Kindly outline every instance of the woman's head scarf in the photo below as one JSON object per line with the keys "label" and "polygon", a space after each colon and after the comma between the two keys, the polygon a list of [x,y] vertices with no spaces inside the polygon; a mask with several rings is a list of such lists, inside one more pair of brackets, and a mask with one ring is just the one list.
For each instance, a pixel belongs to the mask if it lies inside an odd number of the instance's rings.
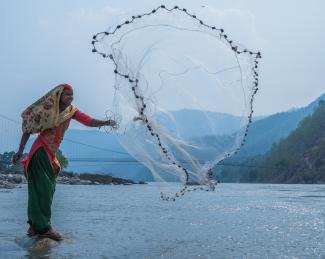
{"label": "woman's head scarf", "polygon": [[66,90],[72,90],[71,85],[67,84],[62,84],[57,86],[27,108],[21,115],[23,120],[22,127],[23,132],[30,133],[38,133],[46,129],[53,128],[59,125],[66,120],[71,118],[77,110],[74,106],[70,105],[64,111],[60,112],[59,109],[60,98],[63,91]]}

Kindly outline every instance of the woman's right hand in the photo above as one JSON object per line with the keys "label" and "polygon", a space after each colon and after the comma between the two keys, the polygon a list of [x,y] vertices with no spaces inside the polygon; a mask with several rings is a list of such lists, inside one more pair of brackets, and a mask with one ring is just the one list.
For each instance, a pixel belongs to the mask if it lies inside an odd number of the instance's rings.
{"label": "woman's right hand", "polygon": [[19,152],[15,153],[12,159],[13,164],[17,164],[19,160],[20,160],[22,156],[22,152],[21,151],[17,151]]}

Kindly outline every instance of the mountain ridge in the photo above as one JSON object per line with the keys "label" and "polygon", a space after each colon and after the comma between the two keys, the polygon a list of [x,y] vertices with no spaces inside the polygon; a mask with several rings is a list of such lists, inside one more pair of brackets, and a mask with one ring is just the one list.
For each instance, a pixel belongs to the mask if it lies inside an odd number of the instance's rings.
{"label": "mountain ridge", "polygon": [[221,171],[220,178],[224,181],[253,182],[274,183],[325,183],[325,177],[324,173],[325,169],[325,101],[322,101],[316,110],[311,115],[306,117],[300,124],[298,128],[291,133],[287,138],[283,139],[278,143],[273,145],[270,151],[263,155],[246,161],[247,164],[255,164],[255,167],[239,168],[231,168]]}

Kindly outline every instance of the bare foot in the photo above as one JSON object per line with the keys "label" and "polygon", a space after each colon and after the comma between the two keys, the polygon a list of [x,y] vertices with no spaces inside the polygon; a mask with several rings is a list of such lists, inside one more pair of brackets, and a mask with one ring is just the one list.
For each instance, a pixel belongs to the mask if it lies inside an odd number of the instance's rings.
{"label": "bare foot", "polygon": [[41,237],[44,237],[52,239],[56,241],[60,241],[63,240],[62,236],[52,228],[51,229],[43,234],[38,235]]}
{"label": "bare foot", "polygon": [[30,226],[27,232],[27,234],[30,238],[31,237],[36,235],[36,233],[33,227],[31,226]]}

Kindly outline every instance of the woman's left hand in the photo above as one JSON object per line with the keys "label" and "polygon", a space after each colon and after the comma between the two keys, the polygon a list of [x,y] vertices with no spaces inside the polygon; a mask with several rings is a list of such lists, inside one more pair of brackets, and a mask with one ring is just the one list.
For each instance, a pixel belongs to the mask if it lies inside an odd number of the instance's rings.
{"label": "woman's left hand", "polygon": [[116,128],[117,123],[113,120],[107,120],[106,122],[105,120],[105,125],[108,126],[110,126],[114,128],[115,126]]}
{"label": "woman's left hand", "polygon": [[22,156],[22,151],[17,151],[19,152],[15,153],[12,159],[13,164],[16,165],[21,158]]}

